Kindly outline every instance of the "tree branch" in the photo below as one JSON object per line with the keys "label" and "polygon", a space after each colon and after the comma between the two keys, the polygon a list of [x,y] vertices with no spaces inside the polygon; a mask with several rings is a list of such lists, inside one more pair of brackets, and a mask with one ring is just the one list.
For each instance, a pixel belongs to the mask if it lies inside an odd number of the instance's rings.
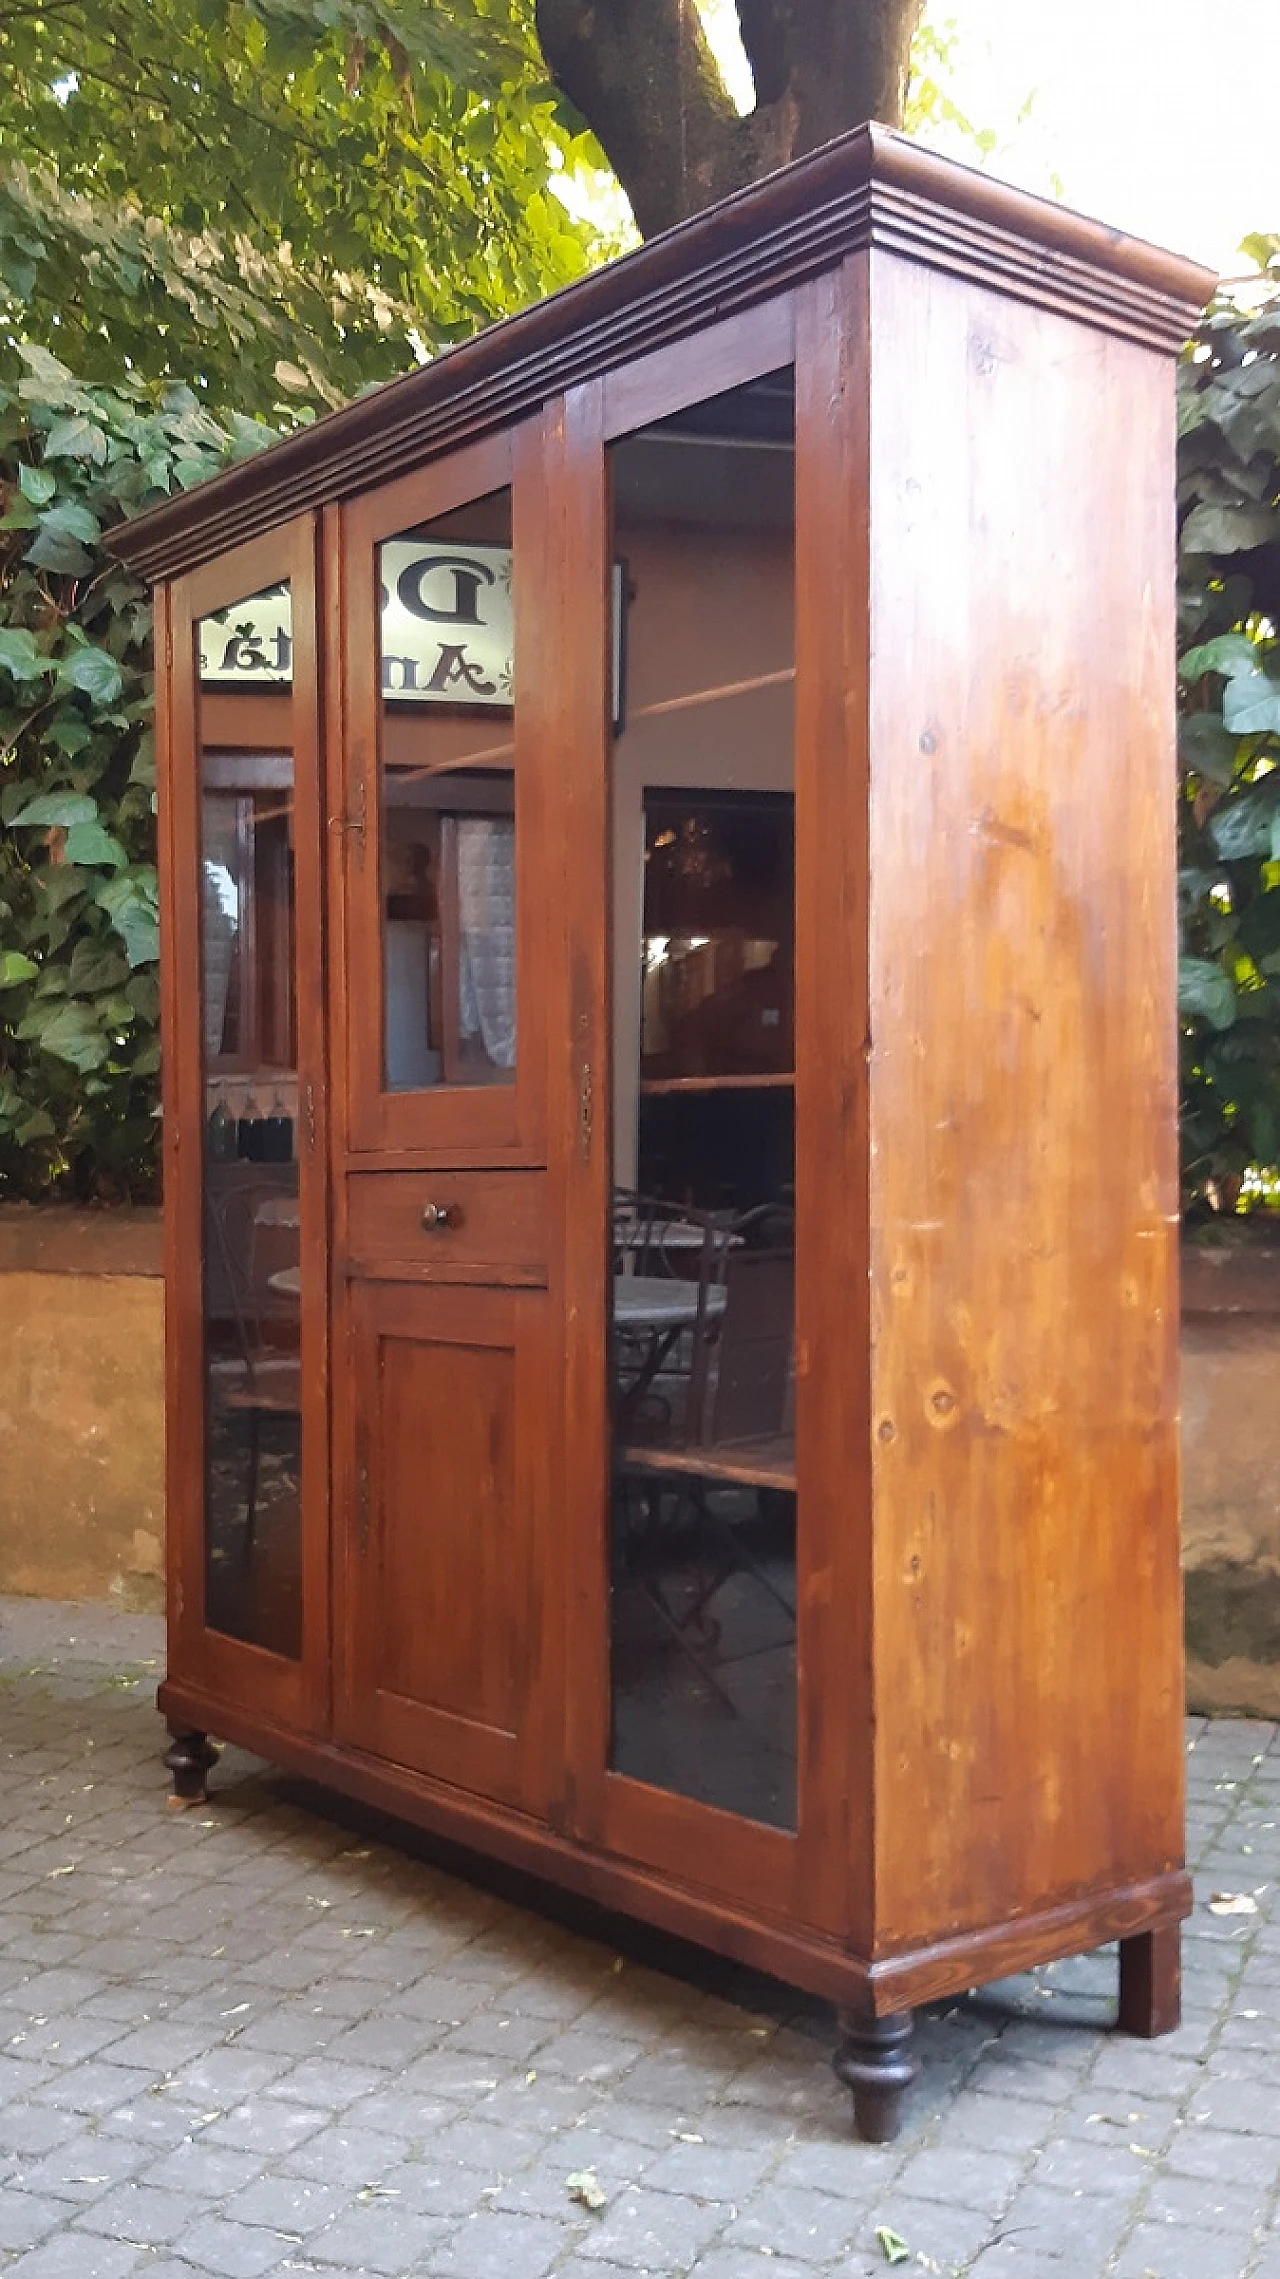
{"label": "tree branch", "polygon": [[740,123],[705,37],[694,0],[536,0],[536,26],[549,71],[598,136],[631,201],[638,226],[647,237],[718,197]]}
{"label": "tree branch", "polygon": [[786,35],[775,0],[736,0],[741,40],[752,73],[758,110],[779,100],[786,90],[790,75]]}
{"label": "tree branch", "polygon": [[736,0],[740,33],[755,85],[755,109],[739,118],[704,36],[695,0],[536,0],[536,25],[549,71],[598,136],[631,201],[638,226],[646,237],[870,118],[900,124],[905,103],[911,39],[922,11],[922,0]]}

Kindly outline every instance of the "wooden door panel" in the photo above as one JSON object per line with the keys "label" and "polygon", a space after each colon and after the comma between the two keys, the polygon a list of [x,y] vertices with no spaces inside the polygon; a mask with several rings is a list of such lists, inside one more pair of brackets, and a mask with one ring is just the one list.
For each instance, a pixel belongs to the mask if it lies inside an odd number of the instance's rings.
{"label": "wooden door panel", "polygon": [[547,1539],[537,1439],[545,1413],[546,1302],[540,1292],[452,1287],[437,1289],[385,1284],[359,1288],[352,1301],[356,1455],[353,1534],[347,1546],[348,1649],[340,1710],[346,1739],[407,1767],[508,1802],[536,1807],[541,1752],[536,1731],[541,1660],[540,1569]]}

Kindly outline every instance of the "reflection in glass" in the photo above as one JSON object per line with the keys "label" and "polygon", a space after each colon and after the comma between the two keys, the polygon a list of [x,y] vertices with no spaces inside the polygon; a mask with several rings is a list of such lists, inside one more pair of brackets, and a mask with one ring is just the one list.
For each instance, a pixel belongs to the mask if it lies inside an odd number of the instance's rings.
{"label": "reflection in glass", "polygon": [[794,1416],[794,826],[793,783],[794,389],[788,370],[694,406],[611,447],[613,550],[626,563],[628,704],[613,756],[615,1104],[611,1377],[614,1453],[611,1626],[612,1769],[775,1827],[796,1825],[796,1520]]}
{"label": "reflection in glass", "polygon": [[516,1063],[516,948],[511,501],[505,490],[386,542],[380,548],[383,829],[384,1078],[391,1091],[512,1082]]}
{"label": "reflection in glass", "polygon": [[[301,1649],[301,1284],[297,1122],[293,761],[288,688],[270,689],[272,750],[247,749],[243,693],[224,673],[203,670],[201,680],[201,951],[204,1070],[204,1276],[206,1460],[206,1618],[211,1628],[296,1659]],[[264,621],[287,641],[288,591],[278,587],[201,623],[201,664],[244,658]]]}

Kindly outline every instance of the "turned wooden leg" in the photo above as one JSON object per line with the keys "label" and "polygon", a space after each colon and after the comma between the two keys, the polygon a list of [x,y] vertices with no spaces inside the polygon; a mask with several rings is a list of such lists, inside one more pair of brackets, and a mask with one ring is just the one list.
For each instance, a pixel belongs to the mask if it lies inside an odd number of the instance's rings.
{"label": "turned wooden leg", "polygon": [[206,1734],[195,1729],[171,1729],[171,1743],[163,1761],[173,1775],[173,1792],[167,1801],[171,1806],[183,1808],[202,1803],[207,1798],[207,1774],[217,1759],[218,1751],[209,1741]]}
{"label": "turned wooden leg", "polygon": [[839,2079],[853,2091],[855,2127],[860,2138],[871,2143],[891,2142],[899,2133],[904,2095],[919,2067],[908,2049],[913,2030],[912,2012],[879,2018],[843,2010],[838,2016],[842,2036],[832,2063]]}

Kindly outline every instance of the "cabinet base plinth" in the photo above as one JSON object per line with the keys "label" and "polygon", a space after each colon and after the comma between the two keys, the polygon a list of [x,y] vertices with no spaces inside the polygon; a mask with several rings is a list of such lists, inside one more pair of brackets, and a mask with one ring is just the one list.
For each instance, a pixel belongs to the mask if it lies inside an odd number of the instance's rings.
{"label": "cabinet base plinth", "polygon": [[832,2063],[839,2079],[852,2090],[856,2132],[863,2141],[877,2144],[892,2141],[899,2134],[904,2096],[919,2068],[909,2049],[914,2020],[910,2011],[878,2019],[844,2010],[839,2013],[841,2039]]}
{"label": "cabinet base plinth", "polygon": [[171,1727],[171,1744],[165,1754],[164,1763],[173,1776],[173,1791],[167,1801],[172,1807],[184,1809],[206,1801],[208,1772],[217,1761],[219,1752],[210,1742],[206,1733],[199,1730]]}

